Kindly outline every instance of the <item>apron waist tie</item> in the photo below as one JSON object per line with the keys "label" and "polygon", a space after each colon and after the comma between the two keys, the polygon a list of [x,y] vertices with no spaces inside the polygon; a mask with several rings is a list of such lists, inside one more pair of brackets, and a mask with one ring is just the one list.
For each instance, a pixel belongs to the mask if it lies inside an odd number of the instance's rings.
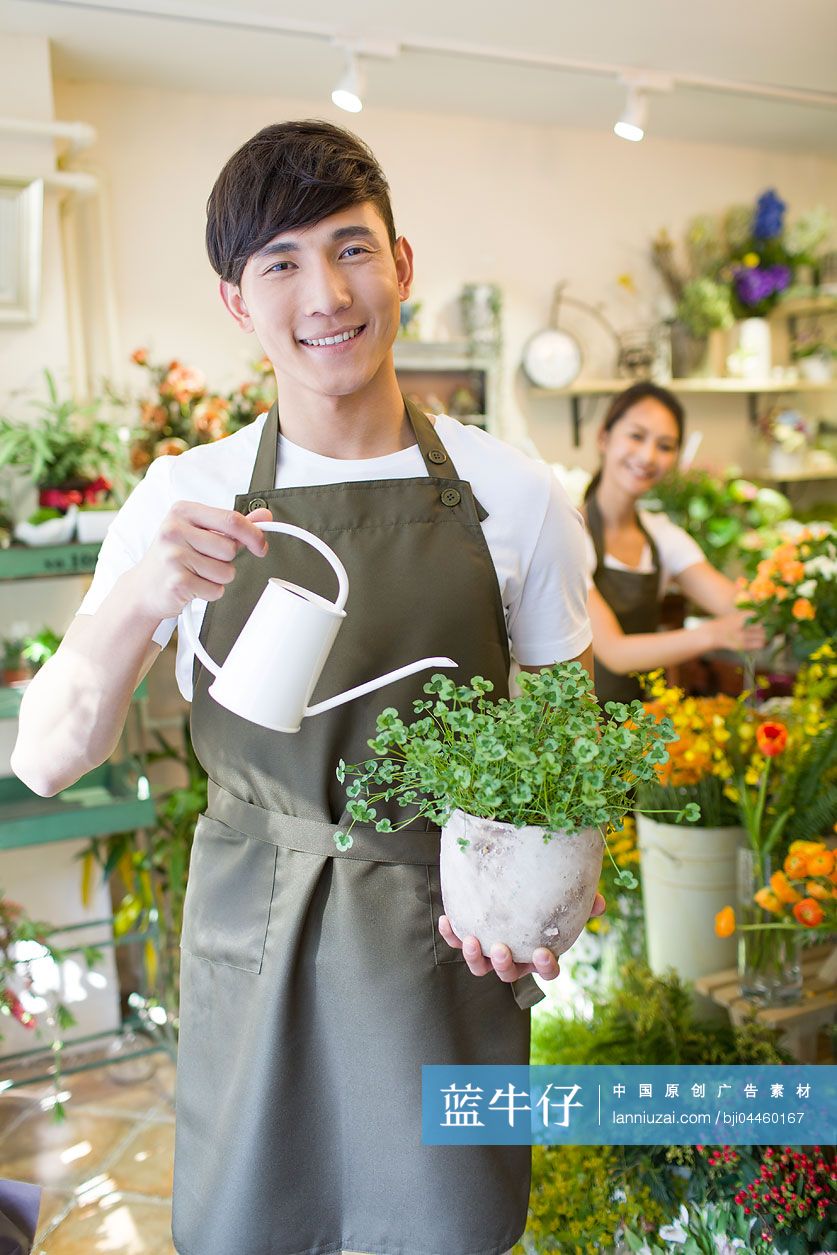
{"label": "apron waist tie", "polygon": [[324,857],[345,858],[378,863],[438,865],[440,852],[440,832],[407,828],[395,833],[378,833],[373,826],[356,824],[352,830],[353,844],[347,851],[342,851],[335,845],[334,834],[342,826],[331,822],[308,819],[266,809],[238,798],[210,779],[208,783],[208,816],[249,837],[285,848]]}
{"label": "apron waist tie", "polygon": [[[249,837],[282,847],[323,857],[346,858],[363,861],[396,864],[420,864],[439,866],[440,833],[417,829],[404,829],[399,833],[379,833],[373,827],[357,824],[351,832],[355,842],[348,851],[340,851],[334,843],[334,833],[339,826],[326,821],[311,820],[271,811],[240,799],[210,779],[208,783],[208,816]],[[543,999],[544,995],[530,973],[510,984],[517,1005],[524,1011]]]}

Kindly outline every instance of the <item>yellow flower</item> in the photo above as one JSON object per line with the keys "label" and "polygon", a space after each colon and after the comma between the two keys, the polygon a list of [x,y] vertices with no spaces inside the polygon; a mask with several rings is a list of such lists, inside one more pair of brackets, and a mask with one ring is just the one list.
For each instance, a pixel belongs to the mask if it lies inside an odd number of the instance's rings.
{"label": "yellow flower", "polygon": [[754,252],[748,252],[742,259],[744,266],[748,268],[754,268],[758,266],[760,261],[760,258],[758,254]]}

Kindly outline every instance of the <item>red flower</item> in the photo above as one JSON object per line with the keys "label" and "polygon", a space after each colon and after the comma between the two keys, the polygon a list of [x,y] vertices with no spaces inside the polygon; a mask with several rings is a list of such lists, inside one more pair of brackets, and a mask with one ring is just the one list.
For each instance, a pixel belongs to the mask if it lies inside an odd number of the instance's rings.
{"label": "red flower", "polygon": [[756,731],[756,738],[759,749],[764,756],[770,758],[778,755],[785,750],[788,738],[788,731],[785,725],[779,722],[768,721],[760,725]]}

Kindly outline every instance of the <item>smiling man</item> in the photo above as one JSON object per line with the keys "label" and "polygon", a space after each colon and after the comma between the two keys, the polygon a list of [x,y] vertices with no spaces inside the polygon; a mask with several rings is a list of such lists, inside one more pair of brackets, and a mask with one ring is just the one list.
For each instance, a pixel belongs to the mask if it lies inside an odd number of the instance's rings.
{"label": "smiling man", "polygon": [[[180,610],[197,600],[203,645],[217,658],[225,657],[270,576],[281,576],[331,599],[334,577],[325,561],[294,537],[264,535],[254,524],[272,517],[320,535],[348,568],[348,614],[322,675],[322,693],[336,693],[427,654],[456,658],[461,680],[480,673],[507,695],[511,660],[533,669],[576,657],[590,666],[582,524],[549,469],[476,429],[442,415],[433,421],[401,396],[391,352],[413,276],[412,250],[394,228],[387,183],[374,157],[357,137],[325,122],[301,121],[266,127],[229,158],[208,200],[207,244],[224,303],[242,331],[255,334],[277,373],[278,407],[227,440],[154,462],[109,531],[91,588],[61,648],[34,680],[24,699],[13,769],[38,792],[55,793],[113,752],[134,687],[172,634]],[[173,1229],[180,1255],[315,1255],[346,1250],[396,1255],[501,1255],[520,1237],[527,1220],[530,1149],[421,1145],[421,1064],[528,1063],[530,1005],[540,997],[531,972],[553,980],[559,967],[546,949],[519,965],[501,943],[484,956],[475,938],[457,938],[440,912],[438,832],[415,827],[391,838],[357,827],[352,849],[338,852],[332,839],[346,806],[335,765],[364,758],[382,704],[409,711],[426,677],[417,676],[311,719],[294,736],[270,731],[226,711],[207,692],[210,679],[180,635],[176,678],[192,707],[192,742],[209,778],[209,807],[196,828],[184,918]]]}

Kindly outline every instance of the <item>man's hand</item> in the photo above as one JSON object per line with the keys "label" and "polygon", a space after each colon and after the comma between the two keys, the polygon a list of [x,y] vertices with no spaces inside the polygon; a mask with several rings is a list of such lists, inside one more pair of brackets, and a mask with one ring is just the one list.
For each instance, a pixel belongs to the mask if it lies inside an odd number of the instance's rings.
{"label": "man's hand", "polygon": [[164,519],[156,538],[132,573],[133,587],[141,591],[140,601],[145,614],[156,621],[175,616],[196,597],[209,602],[218,600],[235,575],[234,559],[243,546],[259,558],[267,553],[267,538],[254,523],[272,521],[269,509],[261,508],[247,515],[192,502],[181,501],[174,504]]}
{"label": "man's hand", "polygon": [[[529,973],[534,973],[546,981],[553,980],[559,975],[560,969],[557,959],[547,948],[540,948],[534,951],[531,963],[514,963],[511,951],[507,945],[496,943],[492,946],[490,956],[483,956],[478,938],[470,935],[460,939],[453,930],[447,917],[443,914],[439,920],[439,931],[447,944],[456,949],[461,949],[470,971],[476,976],[483,976],[493,970],[503,982],[510,983]],[[605,899],[598,893],[594,900],[590,918],[598,917],[606,911]]]}

